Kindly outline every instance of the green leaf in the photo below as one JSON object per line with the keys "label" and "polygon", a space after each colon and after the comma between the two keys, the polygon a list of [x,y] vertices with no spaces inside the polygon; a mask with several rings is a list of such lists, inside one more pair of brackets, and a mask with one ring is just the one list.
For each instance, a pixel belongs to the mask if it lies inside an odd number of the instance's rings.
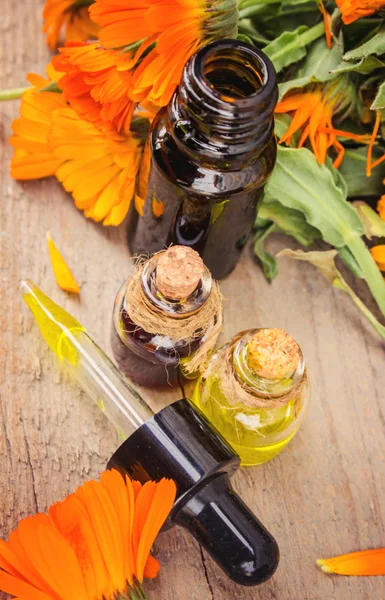
{"label": "green leaf", "polygon": [[339,248],[339,254],[341,258],[346,265],[352,272],[357,278],[363,279],[363,274],[361,269],[354,256],[348,247]]}
{"label": "green leaf", "polygon": [[254,251],[261,263],[262,268],[266,279],[270,282],[274,279],[278,272],[277,263],[274,257],[265,250],[264,244],[270,234],[276,231],[276,227],[274,223],[270,224],[264,229],[258,230],[254,238]]}
{"label": "green leaf", "polygon": [[348,188],[347,183],[344,177],[340,171],[333,166],[331,159],[327,156],[325,163],[325,165],[329,170],[333,178],[335,185],[340,189],[342,193],[344,198],[346,198],[348,193]]}
{"label": "green leaf", "polygon": [[377,110],[384,109],[385,107],[385,80],[384,80],[378,89],[378,91],[375,99],[371,106],[372,111],[373,110]]}
{"label": "green leaf", "polygon": [[364,232],[364,228],[357,212],[347,200],[340,186],[336,184],[335,176],[326,165],[320,165],[313,154],[305,148],[297,149],[285,148],[279,146],[276,166],[266,187],[266,193],[288,208],[302,211],[308,223],[320,231],[323,239],[338,249],[347,246],[354,257],[383,315],[385,316],[385,282],[376,264],[361,237]]}
{"label": "green leaf", "polygon": [[336,76],[332,71],[341,63],[343,51],[342,43],[334,43],[332,49],[329,49],[324,38],[320,38],[311,45],[306,57],[300,66],[297,70],[295,79],[290,80],[283,83],[279,84],[279,98],[281,98],[290,91],[297,88],[301,88],[313,82],[323,82],[332,79]]}
{"label": "green leaf", "polygon": [[281,71],[285,67],[302,59],[306,54],[305,44],[303,44],[301,34],[308,30],[308,26],[300,26],[295,31],[291,32],[286,31],[264,48],[264,52],[272,61],[277,72]]}
{"label": "green leaf", "polygon": [[[347,194],[350,197],[357,197],[380,196],[385,190],[383,182],[385,171],[379,167],[373,170],[371,177],[366,177],[367,150],[366,146],[353,149],[345,149],[345,153],[343,161],[339,168],[339,172],[344,178],[347,184],[348,191]],[[373,147],[373,161],[380,157],[384,152],[377,147]]]}
{"label": "green leaf", "polygon": [[265,19],[274,18],[278,16],[280,12],[281,8],[280,2],[273,1],[269,0],[259,1],[249,1],[247,0],[239,5],[239,19],[242,19],[250,17],[255,17],[259,21],[264,21]]}
{"label": "green leaf", "polygon": [[319,164],[312,152],[304,148],[298,149],[284,148],[279,145],[276,166],[270,178],[266,188],[266,193],[288,208],[297,210],[303,213],[308,223],[319,230],[324,240],[338,248],[346,245],[354,237],[360,237],[363,233],[363,227],[359,217],[353,207],[347,202],[341,189],[337,186],[333,175],[327,166]]}
{"label": "green leaf", "polygon": [[[288,129],[290,125],[292,119],[286,112],[281,114],[276,114],[275,119],[275,133],[278,139],[280,139]],[[297,147],[297,136],[293,135],[290,141],[290,147]]]}
{"label": "green leaf", "polygon": [[377,69],[385,67],[385,63],[381,61],[381,60],[374,56],[369,56],[359,60],[358,62],[351,61],[347,61],[343,60],[337,68],[332,71],[336,75],[347,72],[356,72],[362,74],[368,74]]}
{"label": "green leaf", "polygon": [[320,232],[312,226],[308,224],[304,216],[300,211],[287,208],[278,202],[267,197],[266,195],[258,210],[258,217],[262,219],[268,219],[276,224],[280,231],[291,236],[304,246],[308,246],[321,237]]}
{"label": "green leaf", "polygon": [[347,246],[354,257],[383,315],[385,316],[385,282],[376,264],[361,237],[364,232],[364,227],[356,211],[347,200],[341,188],[337,184],[334,176],[327,166],[318,164],[314,155],[305,148],[298,149],[284,148],[279,146],[276,166],[266,188],[266,193],[274,198],[284,206],[301,211],[309,224],[319,230],[324,240],[338,249]]}
{"label": "green leaf", "polygon": [[357,48],[351,50],[344,55],[344,59],[348,60],[365,58],[373,54],[379,56],[385,53],[385,25],[376,35],[366,42]]}
{"label": "green leaf", "polygon": [[374,237],[385,238],[385,221],[383,221],[376,211],[375,211],[368,205],[362,201],[356,201],[352,203],[356,209],[363,223],[365,230],[365,236],[370,240]]}
{"label": "green leaf", "polygon": [[264,35],[260,33],[260,32],[255,26],[251,19],[243,19],[238,22],[238,29],[239,33],[249,36],[253,41],[263,45],[269,43],[269,39]]}
{"label": "green leaf", "polygon": [[276,33],[275,37],[278,37],[282,32],[295,30],[300,24],[305,25],[311,28],[316,24],[320,22],[320,10],[317,2],[313,1],[311,2],[296,4],[288,4],[284,3],[282,4],[281,13],[272,26]]}
{"label": "green leaf", "polygon": [[279,101],[290,91],[300,88],[304,87],[312,82],[316,82],[318,80],[313,76],[306,76],[298,78],[292,79],[278,85],[279,93]]}
{"label": "green leaf", "polygon": [[306,253],[301,250],[295,251],[287,249],[279,252],[278,257],[286,257],[297,260],[308,262],[316,267],[322,274],[334,287],[343,291],[349,295],[357,307],[380,335],[385,339],[385,328],[374,316],[371,312],[354,292],[346,282],[337,268],[334,261],[337,254],[335,250],[323,252],[308,252]]}
{"label": "green leaf", "polygon": [[252,45],[254,44],[254,41],[250,36],[243,33],[238,32],[237,39],[237,40],[242,41],[248,43]]}
{"label": "green leaf", "polygon": [[343,46],[342,37],[341,35],[337,42],[335,41],[331,49],[328,48],[325,38],[323,37],[314,42],[311,46],[305,59],[297,71],[297,77],[311,76],[316,78],[316,80],[322,82],[334,78],[332,71],[340,64],[343,54]]}

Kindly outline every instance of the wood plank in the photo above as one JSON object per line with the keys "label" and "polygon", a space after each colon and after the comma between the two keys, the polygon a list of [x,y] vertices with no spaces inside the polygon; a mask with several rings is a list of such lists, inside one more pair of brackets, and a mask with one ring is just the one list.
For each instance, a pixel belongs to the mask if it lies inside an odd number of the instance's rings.
{"label": "wood plank", "polygon": [[[270,287],[248,252],[232,275],[220,285],[226,298],[223,342],[242,329],[260,326],[284,326],[300,343],[308,363],[313,387],[313,401],[303,428],[284,453],[265,466],[240,470],[233,480],[237,490],[277,538],[283,558],[275,578],[260,588],[241,588],[231,584],[192,539],[179,528],[163,534],[156,543],[156,553],[163,565],[159,579],[146,585],[150,596],[159,600],[229,600],[237,597],[246,600],[378,600],[385,597],[385,578],[329,578],[314,567],[315,558],[358,549],[385,545],[384,412],[383,400],[385,384],[384,345],[343,294],[333,290],[310,266],[287,261],[281,263],[280,275]],[[125,228],[107,229],[85,220],[55,180],[17,184],[8,176],[10,125],[18,110],[18,102],[0,105],[1,146],[0,225],[0,536],[6,538],[20,518],[44,510],[91,477],[98,477],[118,441],[115,433],[92,403],[57,369],[56,361],[39,336],[31,317],[16,292],[18,279],[29,276],[55,300],[77,316],[100,345],[109,351],[110,318],[115,293],[132,268],[125,241]],[[1,87],[20,87],[28,70],[42,71],[49,56],[40,33],[42,0],[1,1]],[[50,230],[59,248],[63,251],[82,286],[80,300],[68,297],[57,288],[49,264],[45,235]],[[162,392],[144,390],[144,395],[156,410],[180,396],[181,390]],[[288,241],[277,237],[272,249],[284,248]]]}

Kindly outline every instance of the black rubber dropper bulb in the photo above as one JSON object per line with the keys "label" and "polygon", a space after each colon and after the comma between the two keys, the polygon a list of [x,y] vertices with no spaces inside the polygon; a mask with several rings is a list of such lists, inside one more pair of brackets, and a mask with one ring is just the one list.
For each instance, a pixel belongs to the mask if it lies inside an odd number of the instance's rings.
{"label": "black rubber dropper bulb", "polygon": [[87,394],[95,401],[123,437],[127,438],[114,454],[108,464],[108,468],[115,468],[143,483],[150,479],[159,480],[164,477],[173,479],[177,487],[177,498],[168,520],[168,525],[178,524],[189,531],[233,581],[242,585],[259,585],[273,575],[279,563],[278,546],[273,537],[248,508],[232,488],[230,478],[239,466],[240,458],[202,413],[187,399],[180,400],[155,414],[129,382],[91,338],[78,321],[44,294],[31,281],[23,281],[18,288],[33,314],[46,341]]}
{"label": "black rubber dropper bulb", "polygon": [[142,482],[150,479],[155,480],[165,477],[173,479],[177,486],[177,497],[168,523],[181,525],[191,533],[232,580],[241,585],[258,585],[270,578],[278,567],[279,549],[274,538],[248,508],[231,486],[230,477],[239,468],[240,458],[199,410],[188,399],[182,399],[165,408],[144,424],[123,443],[110,460],[108,467],[117,469]]}

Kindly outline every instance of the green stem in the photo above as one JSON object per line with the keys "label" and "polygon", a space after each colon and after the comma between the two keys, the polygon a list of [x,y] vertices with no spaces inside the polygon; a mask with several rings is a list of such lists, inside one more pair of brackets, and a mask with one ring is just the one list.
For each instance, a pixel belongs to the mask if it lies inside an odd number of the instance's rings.
{"label": "green stem", "polygon": [[379,269],[361,237],[353,237],[347,244],[347,245],[357,262],[361,270],[370,290],[385,318],[385,281]]}
{"label": "green stem", "polygon": [[379,334],[385,339],[385,327],[376,319],[372,313],[367,307],[361,300],[346,283],[342,278],[333,282],[333,287],[340,289],[344,291],[349,294],[354,303]]}
{"label": "green stem", "polygon": [[31,88],[29,87],[25,87],[23,88],[19,88],[7,90],[0,91],[0,101],[5,101],[17,99],[21,98],[22,94],[29,89]]}

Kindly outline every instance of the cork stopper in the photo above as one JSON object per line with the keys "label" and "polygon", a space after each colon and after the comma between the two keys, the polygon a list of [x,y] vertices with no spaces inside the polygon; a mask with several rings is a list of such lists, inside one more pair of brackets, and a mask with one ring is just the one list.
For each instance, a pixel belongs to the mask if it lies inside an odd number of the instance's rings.
{"label": "cork stopper", "polygon": [[283,379],[291,375],[297,369],[300,358],[300,348],[293,338],[282,329],[274,328],[269,329],[261,329],[253,336],[248,345],[248,365],[257,375],[263,378],[271,380],[278,380]]}
{"label": "cork stopper", "polygon": [[156,284],[159,292],[168,298],[175,300],[181,300],[191,295],[197,287],[204,273],[204,264],[199,254],[191,248],[183,246],[172,246],[165,252],[160,255],[157,265],[156,272]]}

